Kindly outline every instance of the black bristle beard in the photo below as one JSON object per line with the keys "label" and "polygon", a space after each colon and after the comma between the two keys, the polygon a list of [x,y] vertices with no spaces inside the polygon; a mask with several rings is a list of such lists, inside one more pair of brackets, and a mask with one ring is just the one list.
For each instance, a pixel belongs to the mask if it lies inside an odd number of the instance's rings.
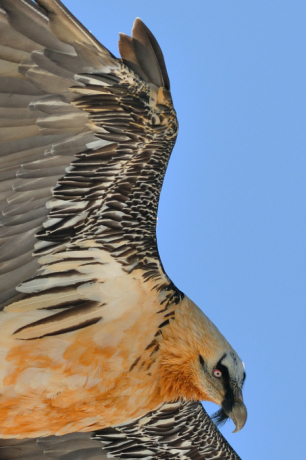
{"label": "black bristle beard", "polygon": [[211,416],[211,418],[216,425],[217,426],[222,426],[228,421],[229,417],[225,412],[223,408],[220,409]]}

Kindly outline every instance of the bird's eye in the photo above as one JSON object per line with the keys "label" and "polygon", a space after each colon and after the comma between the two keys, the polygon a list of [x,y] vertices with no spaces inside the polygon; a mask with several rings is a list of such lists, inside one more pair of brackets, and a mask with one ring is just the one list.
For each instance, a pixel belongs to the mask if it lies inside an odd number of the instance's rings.
{"label": "bird's eye", "polygon": [[214,369],[213,372],[214,377],[219,378],[223,377],[222,376],[222,372],[218,369]]}

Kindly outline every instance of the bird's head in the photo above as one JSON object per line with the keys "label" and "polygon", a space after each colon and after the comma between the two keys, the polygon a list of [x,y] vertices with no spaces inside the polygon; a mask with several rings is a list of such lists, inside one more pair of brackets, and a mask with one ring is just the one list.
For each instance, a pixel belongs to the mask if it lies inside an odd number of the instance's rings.
{"label": "bird's head", "polygon": [[175,317],[163,331],[163,338],[161,342],[161,390],[166,401],[181,398],[203,400],[209,400],[222,407],[213,417],[217,424],[225,422],[228,418],[232,419],[236,427],[234,432],[240,431],[248,418],[246,408],[243,402],[242,389],[245,378],[244,365],[237,354],[216,327],[189,298],[185,297],[181,303],[176,309]]}

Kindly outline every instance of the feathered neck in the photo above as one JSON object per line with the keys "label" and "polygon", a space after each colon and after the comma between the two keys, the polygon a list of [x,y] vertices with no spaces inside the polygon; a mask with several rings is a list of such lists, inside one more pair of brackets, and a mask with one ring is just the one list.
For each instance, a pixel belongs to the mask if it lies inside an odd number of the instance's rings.
{"label": "feathered neck", "polygon": [[179,398],[185,398],[189,400],[211,400],[205,392],[201,383],[201,379],[203,376],[199,362],[200,354],[205,360],[213,361],[215,356],[220,356],[225,351],[232,348],[216,327],[192,301],[186,296],[176,310],[175,317],[163,331],[163,339],[161,342],[161,392],[166,400],[176,400]]}

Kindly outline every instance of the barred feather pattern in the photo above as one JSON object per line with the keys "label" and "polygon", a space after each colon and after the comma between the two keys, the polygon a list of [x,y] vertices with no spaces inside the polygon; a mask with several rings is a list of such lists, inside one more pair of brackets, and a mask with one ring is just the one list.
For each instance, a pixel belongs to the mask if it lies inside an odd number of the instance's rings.
{"label": "barred feather pattern", "polygon": [[162,405],[158,410],[147,414],[136,422],[118,427],[106,429],[95,434],[92,438],[103,440],[104,449],[108,449],[110,458],[118,458],[152,460],[186,460],[190,459],[197,460],[215,460],[219,459],[228,460],[242,460],[230,446],[208,416],[200,402],[179,401]]}
{"label": "barred feather pattern", "polygon": [[[159,196],[165,172],[177,133],[177,121],[170,94],[167,90],[145,81],[123,62],[115,58],[87,32],[79,42],[65,37],[71,44],[63,43],[50,32],[50,18],[45,17],[45,11],[30,2],[18,2],[14,8],[8,0],[1,0],[6,14],[0,14],[0,22],[8,33],[12,35],[11,41],[22,50],[18,53],[7,46],[12,42],[4,40],[5,50],[0,51],[2,57],[8,59],[6,73],[11,74],[11,79],[1,76],[2,124],[9,118],[9,124],[0,136],[4,181],[0,188],[0,200],[2,195],[2,239],[0,284],[3,300],[2,307],[31,293],[29,286],[37,286],[33,294],[40,291],[39,286],[54,288],[54,282],[45,280],[48,269],[42,256],[60,251],[66,251],[65,259],[70,259],[69,251],[77,252],[89,239],[95,247],[107,252],[119,262],[128,274],[137,269],[143,270],[144,282],[152,278],[157,281],[158,290],[173,290],[173,300],[177,303],[183,296],[172,284],[164,272],[158,253],[156,239],[156,222]],[[36,24],[29,28],[21,13]],[[43,7],[52,8],[51,4],[42,2]],[[14,92],[15,96],[7,98],[5,94]]]}
{"label": "barred feather pattern", "polygon": [[[123,83],[104,87],[96,87],[92,84],[84,88],[73,88],[78,93],[91,90],[97,94],[82,97],[75,100],[73,105],[88,113],[88,118],[95,126],[96,136],[102,141],[96,141],[93,148],[88,148],[85,152],[77,153],[67,172],[59,181],[53,192],[53,198],[49,204],[50,212],[44,230],[37,233],[37,239],[48,242],[47,250],[38,246],[36,254],[49,252],[56,245],[70,240],[72,244],[89,239],[94,239],[98,246],[107,251],[124,265],[127,273],[138,267],[146,271],[147,277],[158,276],[159,267],[153,259],[159,260],[156,239],[156,219],[159,196],[165,172],[177,133],[177,125],[174,109],[165,107],[161,110],[152,110],[150,103],[150,88],[142,84],[142,90],[135,92],[134,86],[127,86]],[[82,214],[76,223],[75,215],[81,209]],[[92,83],[95,77],[91,76]],[[112,74],[107,77],[111,79]]]}
{"label": "barred feather pattern", "polygon": [[[170,93],[170,84],[159,43],[139,18],[135,21],[131,38],[122,34],[118,43],[122,59],[117,59],[77,21],[59,0],[0,0],[0,296],[1,296],[1,437],[26,439],[0,439],[1,459],[37,460],[52,458],[64,460],[126,458],[126,459],[204,459],[240,460],[197,401],[166,402],[185,397],[191,399],[212,399],[204,391],[198,396],[191,376],[188,397],[181,389],[170,395],[163,392],[161,365],[163,345],[169,332],[170,342],[175,344],[175,364],[192,341],[191,354],[187,350],[187,380],[191,373],[198,382],[198,341],[202,344],[202,332],[197,334],[200,322],[221,357],[230,346],[203,314],[199,322],[197,307],[177,289],[165,273],[158,252],[156,239],[158,200],[169,159],[176,140],[178,125]],[[185,325],[171,342],[172,324]],[[197,366],[189,366],[188,359]]]}
{"label": "barred feather pattern", "polygon": [[0,440],[1,460],[30,460],[34,458],[38,460],[47,460],[51,458],[55,460],[85,460],[91,458],[98,460],[104,460],[108,458],[132,460],[138,459],[149,460],[242,460],[233,450],[213,423],[200,403],[179,401],[165,404],[155,411],[151,412],[131,423],[90,433],[75,433],[62,436],[56,436],[27,440]]}

